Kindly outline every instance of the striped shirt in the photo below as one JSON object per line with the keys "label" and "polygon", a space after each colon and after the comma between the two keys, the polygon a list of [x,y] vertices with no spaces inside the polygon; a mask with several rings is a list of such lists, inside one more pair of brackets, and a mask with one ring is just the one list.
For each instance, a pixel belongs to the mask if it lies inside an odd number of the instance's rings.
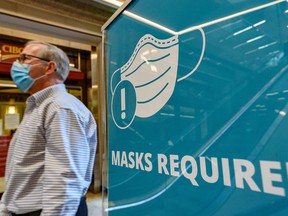
{"label": "striped shirt", "polygon": [[0,216],[6,216],[10,212],[21,214],[42,209],[42,215],[49,216],[71,216],[76,214],[81,197],[85,195],[91,182],[95,155],[97,145],[96,136],[96,123],[91,113],[78,99],[66,92],[65,84],[59,84],[47,88],[32,95],[27,100],[25,113],[22,121],[11,141],[7,158],[5,180],[6,184],[6,188],[0,203]]}

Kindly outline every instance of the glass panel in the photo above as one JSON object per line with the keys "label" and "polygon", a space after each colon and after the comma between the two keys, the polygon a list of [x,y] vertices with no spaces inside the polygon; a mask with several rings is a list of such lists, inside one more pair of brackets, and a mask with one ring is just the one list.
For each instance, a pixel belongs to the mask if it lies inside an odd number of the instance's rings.
{"label": "glass panel", "polygon": [[240,0],[216,1],[172,1],[135,0],[107,27],[105,49],[107,56],[106,62],[107,67],[108,129],[108,215],[235,215],[275,214],[284,215],[288,214],[287,201],[287,138],[285,130],[287,123],[287,78],[287,34],[287,1]]}

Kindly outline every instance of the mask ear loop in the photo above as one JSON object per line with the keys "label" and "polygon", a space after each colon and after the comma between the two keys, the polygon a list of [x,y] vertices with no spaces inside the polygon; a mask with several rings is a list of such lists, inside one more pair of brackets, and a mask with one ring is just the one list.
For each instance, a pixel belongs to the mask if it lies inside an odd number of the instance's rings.
{"label": "mask ear loop", "polygon": [[48,66],[47,64],[49,71],[52,67],[53,71],[52,69],[48,74],[51,74],[57,71],[57,66],[55,62],[54,61],[51,61],[47,62]]}
{"label": "mask ear loop", "polygon": [[[34,80],[33,84],[34,82],[35,84],[35,80],[36,81],[48,75],[46,73],[36,78],[32,78],[32,77],[30,78]],[[30,65],[30,67],[36,65],[43,64],[41,63],[35,63],[37,64]],[[29,77],[30,77],[30,76],[28,73]]]}
{"label": "mask ear loop", "polygon": [[198,28],[198,29],[201,33],[203,41],[203,44],[201,54],[199,59],[195,67],[194,68],[194,69],[184,76],[178,79],[177,78],[177,82],[181,81],[185,79],[194,73],[198,68],[202,61],[204,55],[206,44],[206,39],[205,34],[202,28]]}

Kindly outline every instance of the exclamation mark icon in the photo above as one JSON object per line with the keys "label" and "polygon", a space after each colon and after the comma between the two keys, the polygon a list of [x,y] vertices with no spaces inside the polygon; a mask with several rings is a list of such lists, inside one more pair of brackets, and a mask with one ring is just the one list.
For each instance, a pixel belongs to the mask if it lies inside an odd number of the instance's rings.
{"label": "exclamation mark icon", "polygon": [[122,88],[121,91],[121,118],[124,119],[126,118],[126,111],[125,113],[126,107],[125,92],[125,88]]}

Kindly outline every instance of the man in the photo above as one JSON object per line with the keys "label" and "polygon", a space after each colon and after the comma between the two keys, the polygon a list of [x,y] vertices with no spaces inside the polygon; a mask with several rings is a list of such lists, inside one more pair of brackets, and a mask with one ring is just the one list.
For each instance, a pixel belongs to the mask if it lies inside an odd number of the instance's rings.
{"label": "man", "polygon": [[31,94],[26,103],[27,107],[22,121],[10,143],[6,167],[6,187],[0,205],[0,216],[22,215],[29,216],[43,215],[48,216],[62,216],[87,215],[87,207],[84,197],[90,184],[91,180],[96,148],[96,124],[92,115],[80,101],[73,96],[67,93],[63,83],[69,74],[69,60],[66,54],[58,48],[50,44],[34,41],[27,43],[17,61],[13,63],[11,70],[11,76],[18,88]]}

